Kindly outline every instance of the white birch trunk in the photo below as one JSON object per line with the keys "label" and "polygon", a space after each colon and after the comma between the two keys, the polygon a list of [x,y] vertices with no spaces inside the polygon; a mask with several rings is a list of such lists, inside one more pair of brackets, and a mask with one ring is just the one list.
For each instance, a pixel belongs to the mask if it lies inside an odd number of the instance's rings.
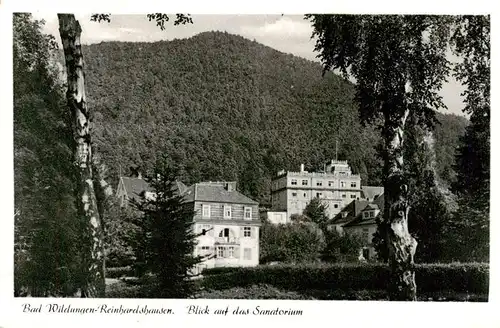
{"label": "white birch trunk", "polygon": [[384,196],[385,198],[385,211],[384,216],[388,223],[387,238],[387,244],[389,253],[389,262],[391,269],[391,279],[389,289],[389,295],[391,300],[407,301],[416,301],[416,289],[414,265],[414,256],[417,246],[417,242],[410,234],[408,228],[408,215],[410,208],[407,197],[408,187],[404,182],[403,169],[403,139],[405,126],[409,111],[408,108],[397,122],[386,122],[386,146],[387,152],[386,163],[386,176]]}
{"label": "white birch trunk", "polygon": [[103,297],[105,288],[104,272],[103,234],[94,187],[94,179],[92,169],[92,154],[90,113],[87,107],[85,92],[84,64],[80,40],[81,28],[79,23],[72,14],[58,14],[59,30],[64,50],[67,74],[67,104],[70,111],[75,144],[75,160],[79,170],[79,179],[77,188],[79,216],[83,220],[84,232],[82,248],[83,254],[81,292],[81,297]]}

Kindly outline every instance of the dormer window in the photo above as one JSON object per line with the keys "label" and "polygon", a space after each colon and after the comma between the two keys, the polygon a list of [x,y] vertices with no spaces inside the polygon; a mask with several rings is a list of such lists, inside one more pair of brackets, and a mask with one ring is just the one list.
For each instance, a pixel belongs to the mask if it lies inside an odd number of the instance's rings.
{"label": "dormer window", "polygon": [[371,218],[375,217],[375,215],[374,211],[367,211],[363,213],[365,219],[366,218]]}

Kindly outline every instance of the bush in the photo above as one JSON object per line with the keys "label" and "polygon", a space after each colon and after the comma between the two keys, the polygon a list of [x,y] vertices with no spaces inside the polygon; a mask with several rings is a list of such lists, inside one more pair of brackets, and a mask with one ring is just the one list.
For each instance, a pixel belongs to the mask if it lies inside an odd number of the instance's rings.
{"label": "bush", "polygon": [[106,268],[106,278],[117,278],[135,276],[134,271],[130,266],[125,266],[127,267],[116,267]]}
{"label": "bush", "polygon": [[[207,290],[220,290],[238,287],[248,287],[253,285],[268,284],[278,288],[289,290],[303,291],[315,289],[322,290],[331,289],[349,291],[372,290],[385,290],[388,284],[390,271],[387,265],[379,263],[340,263],[325,265],[326,264],[290,265],[263,266],[248,268],[223,268],[204,270],[205,277],[202,283]],[[458,293],[465,293],[488,294],[489,283],[489,265],[482,263],[463,263],[461,264],[418,264],[415,269],[416,273],[417,292],[423,292],[452,291]]]}
{"label": "bush", "polygon": [[280,224],[281,225],[266,224],[262,225],[260,237],[260,259],[262,263],[267,263],[275,261],[295,263],[320,259],[319,258],[324,247],[324,237],[322,231],[313,223],[296,222],[288,225]]}
{"label": "bush", "polygon": [[217,267],[215,268],[210,268],[203,270],[202,275],[203,273],[203,276],[213,275],[225,273],[229,273],[242,269],[241,267]]}

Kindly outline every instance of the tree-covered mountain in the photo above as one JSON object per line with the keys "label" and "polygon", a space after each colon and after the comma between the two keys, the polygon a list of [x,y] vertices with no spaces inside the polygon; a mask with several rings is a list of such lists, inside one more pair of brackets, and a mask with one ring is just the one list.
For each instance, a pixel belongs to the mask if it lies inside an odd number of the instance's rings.
{"label": "tree-covered mountain", "polygon": [[[151,171],[158,154],[167,154],[183,171],[183,180],[188,183],[204,180],[238,180],[240,189],[261,202],[268,201],[271,177],[280,169],[297,170],[302,162],[309,169],[323,168],[323,162],[335,157],[336,145],[338,140],[338,158],[348,160],[354,171],[361,174],[363,184],[380,184],[382,163],[378,158],[376,148],[380,139],[378,131],[373,127],[362,127],[359,122],[357,109],[353,101],[353,85],[335,74],[326,74],[323,78],[320,64],[279,51],[242,37],[220,32],[205,32],[188,39],[147,43],[107,42],[84,47],[89,107],[95,112],[94,145],[115,176],[129,173],[129,167],[136,165],[146,172]],[[441,124],[435,128],[437,169],[444,182],[451,183],[455,175],[452,165],[459,136],[463,134],[467,120],[457,116],[439,114]]]}

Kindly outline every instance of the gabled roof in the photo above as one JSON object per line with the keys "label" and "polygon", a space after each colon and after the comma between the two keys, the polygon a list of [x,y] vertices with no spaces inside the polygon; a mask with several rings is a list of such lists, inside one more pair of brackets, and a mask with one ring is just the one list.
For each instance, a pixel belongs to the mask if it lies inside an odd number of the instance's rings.
{"label": "gabled roof", "polygon": [[373,199],[378,196],[384,193],[384,187],[376,186],[361,186],[362,193],[361,197],[364,199]]}
{"label": "gabled roof", "polygon": [[127,195],[130,199],[139,200],[141,193],[145,192],[146,191],[151,191],[151,189],[146,181],[142,179],[138,178],[125,177],[121,177],[120,179],[126,191]]}
{"label": "gabled roof", "polygon": [[[189,187],[180,181],[176,181],[175,186],[176,192],[184,196],[186,202],[197,201],[215,202],[226,203],[236,203],[243,204],[258,205],[258,203],[234,189],[228,190],[225,188],[224,184],[218,183],[196,183]],[[141,194],[146,191],[150,192],[154,191],[144,179],[123,177],[122,176],[121,180],[126,191],[128,197],[137,200],[139,200]],[[236,185],[233,181],[232,186]]]}
{"label": "gabled roof", "polygon": [[375,200],[367,205],[362,211],[367,210],[381,209],[380,210],[379,214],[375,217],[369,218],[364,218],[361,212],[351,221],[345,224],[343,227],[361,226],[366,225],[372,225],[377,223],[376,220],[379,217],[383,215],[384,207],[384,195],[382,194],[377,196],[376,196]]}
{"label": "gabled roof", "polygon": [[363,211],[368,210],[375,210],[379,209],[378,205],[373,203],[369,204],[368,204]]}
{"label": "gabled roof", "polygon": [[[354,220],[359,214],[369,203],[368,201],[364,200],[354,200],[346,206],[343,210],[334,217],[330,223],[331,224],[339,224],[348,222]],[[347,213],[347,216],[344,217],[343,213]]]}

